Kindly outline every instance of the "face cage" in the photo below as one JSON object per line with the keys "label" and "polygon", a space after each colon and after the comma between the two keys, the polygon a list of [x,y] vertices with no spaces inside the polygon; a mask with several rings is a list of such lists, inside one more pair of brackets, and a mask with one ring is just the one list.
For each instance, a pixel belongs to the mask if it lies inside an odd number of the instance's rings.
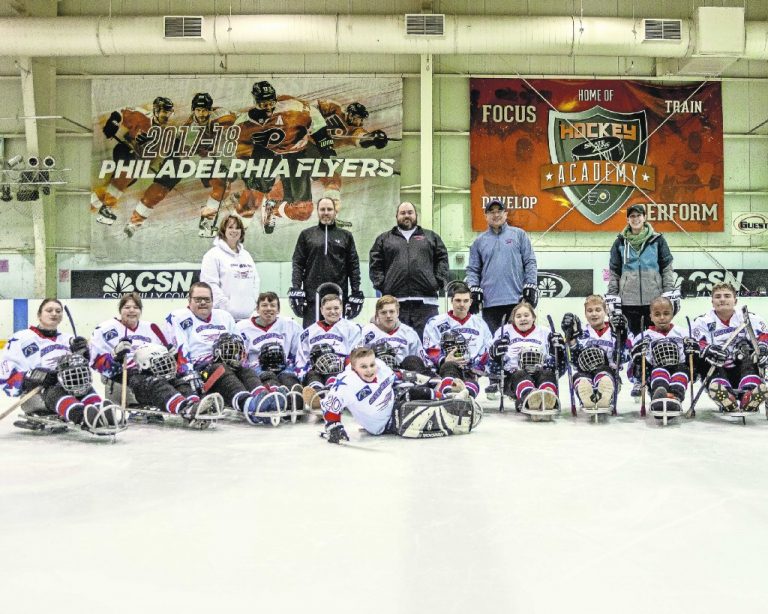
{"label": "face cage", "polygon": [[609,366],[605,352],[600,347],[592,346],[584,349],[580,352],[577,359],[577,363],[579,370],[586,373],[590,373]]}
{"label": "face cage", "polygon": [[532,373],[538,370],[543,366],[544,358],[542,352],[537,349],[528,349],[520,352],[519,361],[520,368],[524,369],[527,373]]}
{"label": "face cage", "polygon": [[442,347],[443,352],[447,355],[451,353],[456,348],[455,358],[462,358],[466,357],[468,353],[468,349],[467,345],[465,341],[460,341],[455,343],[454,342],[450,342]]}
{"label": "face cage", "polygon": [[244,346],[241,340],[237,339],[238,340],[227,340],[216,345],[214,352],[215,357],[219,359],[226,364],[233,367],[241,366],[244,354]]}
{"label": "face cage", "polygon": [[172,379],[176,372],[176,361],[174,356],[168,352],[161,355],[155,356],[150,360],[150,370],[155,376],[167,379]]}
{"label": "face cage", "polygon": [[262,369],[274,372],[282,372],[286,367],[286,358],[282,347],[276,346],[260,353],[259,362]]}
{"label": "face cage", "polygon": [[675,342],[668,340],[660,340],[651,345],[651,354],[655,366],[663,367],[676,365],[680,363],[679,350],[677,345]]}
{"label": "face cage", "polygon": [[397,365],[397,360],[395,355],[391,353],[385,353],[377,356],[375,356],[385,364],[391,369],[396,369]]}
{"label": "face cage", "polygon": [[69,393],[75,396],[82,396],[86,394],[91,387],[92,383],[91,371],[87,364],[67,366],[57,371],[57,378],[60,385]]}
{"label": "face cage", "polygon": [[335,375],[339,373],[343,370],[343,358],[335,353],[325,353],[318,357],[312,367],[321,374],[326,375]]}

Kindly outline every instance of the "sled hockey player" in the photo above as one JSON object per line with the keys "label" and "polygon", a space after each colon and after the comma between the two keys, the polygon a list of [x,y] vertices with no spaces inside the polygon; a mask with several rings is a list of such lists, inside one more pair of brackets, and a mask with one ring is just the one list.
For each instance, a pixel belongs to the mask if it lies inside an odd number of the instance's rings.
{"label": "sled hockey player", "polygon": [[349,438],[341,421],[341,411],[346,407],[358,423],[371,435],[391,433],[408,438],[427,438],[468,433],[479,423],[483,412],[470,398],[460,380],[454,380],[449,384],[444,380],[437,391],[425,385],[399,384],[395,374],[386,364],[376,358],[371,348],[356,348],[351,352],[350,363],[335,380],[322,402],[323,417],[325,421],[324,436],[328,442],[337,444]]}
{"label": "sled hockey player", "polygon": [[250,424],[279,423],[287,403],[284,391],[266,387],[254,370],[245,365],[246,353],[243,340],[232,316],[226,311],[212,308],[212,289],[206,282],[195,282],[190,286],[188,307],[174,311],[167,316],[168,341],[177,348],[177,361],[182,375],[194,370],[203,380],[203,391],[207,393],[219,393],[227,404],[243,415]]}
{"label": "sled hockey player", "polygon": [[[167,126],[174,111],[174,102],[166,97],[158,96],[153,100],[151,113],[141,108],[125,108],[111,113],[102,127],[102,131],[107,140],[115,139],[116,143],[112,155],[115,162],[126,162],[144,159],[144,149],[150,139],[148,133],[151,128]],[[135,183],[137,179],[114,173],[102,185],[95,187],[91,196],[91,210],[98,213],[96,221],[105,225],[112,225],[117,218],[113,210],[126,189]]]}
{"label": "sled hockey player", "polygon": [[618,383],[622,354],[627,338],[627,329],[625,317],[618,310],[608,317],[604,297],[597,295],[586,296],[584,307],[587,325],[585,331],[578,316],[568,312],[562,317],[561,328],[570,352],[570,359],[575,368],[573,379],[574,391],[586,411],[606,411],[613,407]]}
{"label": "sled hockey player", "polygon": [[690,379],[688,356],[698,354],[698,344],[680,327],[673,324],[675,310],[672,302],[668,297],[660,296],[651,301],[649,308],[653,325],[633,338],[631,348],[631,354],[635,373],[641,371],[641,359],[645,355],[647,380],[645,384],[649,385],[651,399],[650,410],[655,417],[661,418],[666,414],[678,414],[682,412],[682,404]]}
{"label": "sled hockey player", "polygon": [[522,301],[513,308],[509,321],[497,330],[490,348],[490,355],[493,360],[501,361],[505,377],[503,393],[515,399],[517,410],[529,414],[535,420],[541,417],[532,413],[548,412],[559,409],[557,380],[558,376],[554,368],[555,362],[561,370],[564,364],[564,341],[561,335],[536,326],[536,315],[534,309],[529,303]]}
{"label": "sled hockey player", "polygon": [[296,362],[301,331],[299,326],[294,320],[280,316],[280,300],[275,292],[262,292],[257,299],[256,315],[248,319],[239,321],[236,326],[244,340],[246,351],[246,365],[256,372],[265,386],[273,387],[285,386],[296,400],[297,409],[303,409],[301,397],[303,388],[296,373]]}
{"label": "sled hockey player", "polygon": [[57,432],[66,430],[65,423],[72,423],[93,434],[113,436],[126,427],[126,417],[119,407],[103,399],[93,390],[87,339],[56,330],[62,319],[63,306],[57,299],[45,298],[37,310],[38,324],[17,332],[10,338],[6,347],[0,354],[0,387],[8,396],[17,397],[39,388],[39,395],[21,405],[27,417],[14,423],[19,427],[34,430]]}
{"label": "sled hockey player", "polygon": [[337,294],[327,294],[321,300],[320,311],[322,318],[303,331],[300,338],[297,360],[298,373],[305,385],[304,400],[313,409],[319,408],[320,399],[318,395],[344,367],[346,361],[352,350],[361,344],[361,330],[359,325],[342,318],[342,300]]}
{"label": "sled hockey player", "polygon": [[714,284],[712,291],[712,310],[695,319],[692,330],[694,339],[698,341],[704,369],[711,366],[711,374],[708,381],[704,377],[703,385],[720,410],[726,412],[755,412],[768,395],[768,386],[765,381],[765,368],[768,363],[768,329],[764,320],[757,315],[747,312],[754,338],[749,333],[745,320],[745,309],[736,310],[737,298],[735,288],[729,283]]}
{"label": "sled hockey player", "polygon": [[397,299],[390,295],[385,295],[377,300],[375,307],[375,314],[373,320],[362,328],[362,345],[373,348],[376,356],[392,369],[399,368],[425,374],[431,374],[421,340],[413,328],[399,321],[399,304]]}
{"label": "sled hockey player", "polygon": [[220,418],[224,400],[216,393],[202,397],[197,387],[198,378],[178,377],[176,357],[159,326],[140,320],[143,308],[142,300],[138,293],[132,292],[121,297],[118,304],[119,318],[112,318],[100,324],[91,335],[91,367],[102,375],[108,396],[115,402],[121,397],[123,369],[127,369],[126,379],[127,385],[137,404],[182,417],[186,424],[200,428],[207,428],[212,420]]}
{"label": "sled hockey player", "polygon": [[469,287],[462,282],[453,285],[453,294],[451,298],[451,309],[448,313],[435,316],[428,321],[424,329],[424,350],[441,377],[451,377],[463,380],[472,397],[476,397],[479,391],[477,376],[485,372],[489,357],[488,352],[492,337],[487,325],[481,316],[470,313],[472,300]]}

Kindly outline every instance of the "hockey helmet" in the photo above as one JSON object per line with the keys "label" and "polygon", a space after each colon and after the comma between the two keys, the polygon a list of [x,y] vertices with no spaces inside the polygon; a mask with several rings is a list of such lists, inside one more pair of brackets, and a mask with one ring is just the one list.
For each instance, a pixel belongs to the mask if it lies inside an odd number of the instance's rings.
{"label": "hockey helmet", "polygon": [[91,371],[87,360],[79,354],[66,354],[59,359],[56,368],[56,373],[59,384],[69,393],[75,396],[79,397],[84,395],[88,392],[92,385]]}
{"label": "hockey helmet", "polygon": [[595,372],[601,369],[607,368],[608,362],[606,354],[604,350],[596,346],[588,346],[580,351],[577,358],[577,365],[580,371],[587,373]]}
{"label": "hockey helmet", "polygon": [[314,346],[310,351],[310,359],[313,369],[324,375],[334,375],[340,373],[343,369],[343,357],[338,355],[330,344],[322,343]]}
{"label": "hockey helmet", "polygon": [[134,358],[140,370],[150,372],[154,375],[166,379],[170,379],[174,377],[177,366],[175,357],[164,347],[158,344],[151,343],[139,347],[134,354]]}
{"label": "hockey helmet", "polygon": [[540,370],[544,362],[544,356],[540,348],[529,345],[522,347],[519,356],[519,366],[527,372],[530,373]]}
{"label": "hockey helmet", "polygon": [[245,349],[243,339],[238,335],[227,333],[223,333],[216,341],[213,345],[213,352],[214,360],[218,360],[229,366],[236,367],[242,366],[242,363],[245,356]]}
{"label": "hockey helmet", "polygon": [[174,111],[174,104],[171,99],[166,97],[159,96],[154,99],[153,104],[153,112],[156,113],[161,110],[169,111],[170,112]]}
{"label": "hockey helmet", "polygon": [[380,340],[369,347],[374,351],[375,357],[379,359],[392,369],[397,368],[397,357],[395,348],[391,344],[384,340]]}
{"label": "hockey helmet", "polygon": [[454,349],[456,350],[455,355],[456,358],[463,358],[467,356],[468,352],[468,344],[466,338],[459,332],[448,330],[441,335],[440,344],[442,350],[446,355],[451,353]]}
{"label": "hockey helmet", "polygon": [[191,102],[191,109],[202,108],[206,109],[210,111],[212,108],[213,100],[210,94],[206,92],[201,92],[194,95]]}
{"label": "hockey helmet", "polygon": [[660,339],[651,344],[650,350],[653,360],[654,366],[663,367],[676,365],[682,362],[679,353],[679,347],[672,339]]}
{"label": "hockey helmet", "polygon": [[362,120],[368,119],[369,114],[365,106],[359,102],[353,102],[346,107],[346,112],[347,116],[353,116],[358,117]]}
{"label": "hockey helmet", "polygon": [[271,101],[276,101],[276,91],[272,85],[267,81],[261,81],[253,84],[252,89],[252,94],[256,102]]}
{"label": "hockey helmet", "polygon": [[286,367],[286,357],[284,349],[281,343],[273,342],[264,344],[260,349],[259,356],[259,363],[262,369],[274,372],[282,372]]}

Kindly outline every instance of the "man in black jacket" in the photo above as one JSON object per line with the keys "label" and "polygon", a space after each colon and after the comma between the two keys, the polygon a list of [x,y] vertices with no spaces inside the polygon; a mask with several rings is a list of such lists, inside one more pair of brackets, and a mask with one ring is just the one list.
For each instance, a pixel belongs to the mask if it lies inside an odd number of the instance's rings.
{"label": "man in black jacket", "polygon": [[363,305],[364,297],[360,289],[360,267],[354,239],[351,233],[336,226],[336,212],[333,201],[329,198],[321,198],[317,204],[319,222],[317,226],[305,229],[300,234],[297,240],[292,260],[292,286],[289,290],[289,299],[292,309],[297,316],[303,318],[303,327],[306,328],[315,321],[315,291],[322,283],[333,282],[342,288],[346,305],[345,316],[351,320],[358,315]]}
{"label": "man in black jacket", "polygon": [[397,226],[377,237],[370,252],[369,273],[374,288],[382,293],[397,297],[400,305],[400,320],[414,328],[421,338],[427,320],[438,314],[438,291],[443,288],[448,278],[449,266],[447,250],[441,238],[433,231],[421,228],[418,224],[416,209],[411,202],[403,202],[398,206],[396,214]]}

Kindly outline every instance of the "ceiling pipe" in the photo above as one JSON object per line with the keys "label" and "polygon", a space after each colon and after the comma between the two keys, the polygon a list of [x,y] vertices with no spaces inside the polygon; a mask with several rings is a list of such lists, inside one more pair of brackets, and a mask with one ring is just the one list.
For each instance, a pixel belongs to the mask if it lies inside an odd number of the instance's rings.
{"label": "ceiling pipe", "polygon": [[[203,17],[202,39],[164,39],[163,17],[111,17],[1,18],[0,23],[0,56],[97,56],[167,54],[285,54],[287,49],[293,54],[314,53],[349,54],[475,54],[621,56],[678,58],[692,55],[693,32],[691,20],[682,20],[681,41],[642,43],[643,19],[595,17],[533,17],[445,15],[445,36],[435,37],[405,36],[404,15],[374,16],[348,15],[235,15]],[[768,22],[746,22],[744,59],[768,61]]]}

